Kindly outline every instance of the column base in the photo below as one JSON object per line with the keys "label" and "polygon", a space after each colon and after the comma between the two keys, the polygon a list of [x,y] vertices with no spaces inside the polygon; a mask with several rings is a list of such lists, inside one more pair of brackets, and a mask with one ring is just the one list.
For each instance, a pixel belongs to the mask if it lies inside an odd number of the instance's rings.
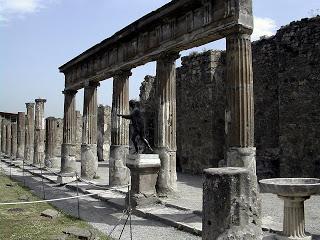
{"label": "column base", "polygon": [[125,185],[129,183],[130,179],[130,172],[128,168],[126,166],[126,158],[129,152],[129,146],[125,145],[111,145],[110,148],[109,170],[109,184],[113,186]]}
{"label": "column base", "polygon": [[85,179],[91,180],[96,176],[98,167],[97,150],[97,145],[95,144],[82,144],[81,147],[81,177]]}
{"label": "column base", "polygon": [[45,166],[49,168],[60,168],[61,166],[61,156],[60,158],[58,157],[53,157],[49,158],[46,158],[45,161]]}
{"label": "column base", "polygon": [[63,143],[61,146],[61,173],[72,173],[76,171],[76,161],[75,146],[76,145],[72,144]]}
{"label": "column base", "polygon": [[256,174],[256,148],[254,147],[230,147],[227,152],[227,166],[230,167],[243,167],[248,169],[255,174]]}
{"label": "column base", "polygon": [[32,149],[34,149],[33,145],[31,146],[26,146],[24,158],[25,158],[25,162],[28,164],[33,164],[34,150]]}
{"label": "column base", "polygon": [[277,235],[274,237],[278,240],[312,240],[312,236],[298,237],[290,237],[278,235]]}
{"label": "column base", "polygon": [[62,173],[58,176],[57,181],[57,183],[62,184],[67,184],[73,182],[77,180],[76,175],[75,173]]}
{"label": "column base", "polygon": [[[138,206],[140,207],[155,204],[160,202],[157,196],[155,187],[158,175],[160,168],[160,160],[158,154],[137,154],[133,155],[129,155],[127,161],[127,166],[130,170],[131,174],[131,184],[130,199],[131,207],[135,208]],[[129,195],[127,192],[126,201],[127,206],[129,202]]]}
{"label": "column base", "polygon": [[161,163],[160,171],[159,172],[156,186],[157,192],[160,197],[167,197],[173,195],[175,196],[177,191],[177,186],[176,179],[177,181],[176,168],[176,152],[174,151],[168,151],[166,147],[158,148],[160,147],[156,148],[154,152],[158,154],[160,159]]}

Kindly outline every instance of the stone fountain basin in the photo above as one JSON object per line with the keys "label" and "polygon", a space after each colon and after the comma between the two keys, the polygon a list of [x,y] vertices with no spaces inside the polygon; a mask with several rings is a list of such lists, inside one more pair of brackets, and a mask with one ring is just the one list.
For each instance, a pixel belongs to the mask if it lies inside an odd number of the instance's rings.
{"label": "stone fountain basin", "polygon": [[259,181],[260,183],[260,191],[264,193],[271,193],[276,194],[282,196],[286,196],[299,197],[309,196],[320,193],[320,179],[314,178],[273,178],[271,179],[264,179]]}

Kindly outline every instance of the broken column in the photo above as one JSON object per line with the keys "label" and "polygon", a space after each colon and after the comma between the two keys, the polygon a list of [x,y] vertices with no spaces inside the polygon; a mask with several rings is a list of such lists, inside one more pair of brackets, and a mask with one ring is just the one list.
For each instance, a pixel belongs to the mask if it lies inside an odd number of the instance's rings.
{"label": "broken column", "polygon": [[58,158],[55,154],[56,143],[57,129],[57,119],[53,117],[50,117],[46,118],[46,133],[45,152],[45,166],[51,168],[60,168],[61,164],[60,165],[61,158]]}
{"label": "broken column", "polygon": [[17,153],[16,158],[18,159],[22,159],[24,158],[25,140],[25,112],[18,112],[17,127]]}
{"label": "broken column", "polygon": [[12,134],[11,143],[11,158],[15,159],[16,158],[17,150],[17,123],[18,122],[14,121],[11,124],[11,136]]}
{"label": "broken column", "polygon": [[203,220],[202,224],[203,228],[202,235],[202,240],[221,239],[248,240],[257,240],[262,239],[262,233],[260,215],[260,200],[258,195],[257,182],[256,176],[249,170],[245,168],[228,167],[226,168],[212,168],[204,170],[203,197]]}
{"label": "broken column", "polygon": [[34,140],[34,157],[33,162],[35,165],[44,166],[44,161],[45,155],[44,151],[45,151],[45,129],[44,108],[44,104],[46,101],[46,99],[35,99],[36,104],[35,107],[35,119]]}
{"label": "broken column", "polygon": [[1,151],[2,153],[6,153],[6,126],[7,120],[4,118],[3,117],[1,125],[2,131],[1,147]]}
{"label": "broken column", "polygon": [[254,173],[256,172],[256,165],[255,156],[256,150],[254,146],[254,110],[253,87],[252,59],[250,34],[244,33],[234,33],[234,34],[227,36],[226,53],[227,51],[227,88],[226,86],[227,94],[226,125],[227,144],[228,148],[227,153],[227,166],[240,167],[245,167],[249,169]]}
{"label": "broken column", "polygon": [[6,129],[6,153],[7,157],[10,157],[11,155],[11,141],[12,137],[11,132],[11,119],[9,119],[7,120]]}
{"label": "broken column", "polygon": [[82,135],[81,156],[81,177],[87,179],[93,179],[96,175],[98,166],[97,151],[97,88],[99,85],[99,83],[91,82],[86,85],[84,89],[83,119]]}
{"label": "broken column", "polygon": [[32,103],[26,103],[27,112],[25,126],[25,150],[24,154],[25,162],[29,164],[31,164],[33,163],[34,151],[34,105],[36,104]]}
{"label": "broken column", "polygon": [[130,175],[129,170],[126,166],[126,157],[129,152],[129,121],[117,116],[117,114],[129,114],[129,78],[131,75],[131,71],[121,71],[114,76],[113,83],[112,109],[111,126],[111,139],[109,169],[109,179],[110,185],[121,185],[128,184]]}
{"label": "broken column", "polygon": [[[61,146],[61,173],[65,174],[67,178],[67,175],[73,176],[76,170],[76,158],[75,154],[76,132],[76,116],[75,99],[77,91],[73,90],[64,90],[63,93],[65,97],[64,102],[64,109],[63,138],[63,142]],[[59,182],[63,181],[62,177]]]}
{"label": "broken column", "polygon": [[171,193],[175,192],[177,187],[176,184],[177,177],[176,172],[176,72],[175,61],[180,55],[176,53],[169,54],[163,54],[157,62],[156,77],[157,84],[156,82],[157,120],[155,134],[155,152],[158,153],[161,161],[161,166],[157,183],[157,191],[160,196],[166,196]]}

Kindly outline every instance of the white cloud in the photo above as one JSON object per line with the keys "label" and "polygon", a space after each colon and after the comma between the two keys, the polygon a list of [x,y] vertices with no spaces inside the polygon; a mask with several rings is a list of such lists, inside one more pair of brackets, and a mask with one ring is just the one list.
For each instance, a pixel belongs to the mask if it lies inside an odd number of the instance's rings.
{"label": "white cloud", "polygon": [[0,0],[0,23],[6,22],[16,17],[20,18],[23,17],[27,14],[35,13],[36,12],[43,8],[48,4],[56,0]]}
{"label": "white cloud", "polygon": [[254,16],[254,30],[252,36],[252,40],[257,40],[262,36],[271,36],[275,34],[277,27],[277,26],[274,20],[270,18],[262,18]]}

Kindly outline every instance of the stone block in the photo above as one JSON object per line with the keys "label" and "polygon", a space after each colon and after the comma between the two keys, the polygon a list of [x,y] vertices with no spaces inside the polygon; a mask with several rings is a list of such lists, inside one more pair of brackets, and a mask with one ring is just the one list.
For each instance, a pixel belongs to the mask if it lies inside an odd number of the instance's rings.
{"label": "stone block", "polygon": [[[132,207],[140,206],[144,206],[152,204],[159,202],[156,192],[156,188],[155,188],[160,167],[160,160],[158,154],[135,154],[133,155],[129,155],[127,161],[127,166],[130,170],[131,174],[131,184],[130,199]],[[126,197],[126,202],[128,205],[129,196],[129,192]]]}
{"label": "stone block", "polygon": [[203,229],[202,236],[203,240],[213,240],[217,239],[222,240],[257,240],[262,239],[261,218],[261,205],[258,193],[256,176],[248,170],[244,168],[227,167],[225,168],[212,168],[204,170],[203,197]]}

